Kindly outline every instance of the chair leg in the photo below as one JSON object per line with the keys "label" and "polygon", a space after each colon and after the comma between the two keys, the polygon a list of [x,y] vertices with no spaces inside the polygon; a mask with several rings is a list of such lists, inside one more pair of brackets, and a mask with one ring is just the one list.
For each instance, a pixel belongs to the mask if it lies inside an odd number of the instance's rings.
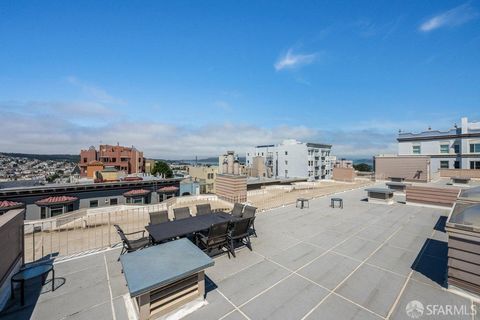
{"label": "chair leg", "polygon": [[235,258],[236,258],[235,251],[234,242],[232,238],[230,241],[230,248],[231,252],[234,257]]}
{"label": "chair leg", "polygon": [[122,249],[118,258],[117,261],[120,261],[120,256],[124,254],[126,251],[125,247],[122,247]]}
{"label": "chair leg", "polygon": [[52,283],[52,292],[55,291],[54,283],[55,279],[55,271],[52,267],[52,281],[51,279]]}
{"label": "chair leg", "polygon": [[254,233],[255,237],[258,237],[256,231],[254,224],[254,221],[252,224],[253,235]]}
{"label": "chair leg", "polygon": [[250,238],[248,235],[246,238],[246,246],[250,249],[248,250],[253,251],[250,240]]}

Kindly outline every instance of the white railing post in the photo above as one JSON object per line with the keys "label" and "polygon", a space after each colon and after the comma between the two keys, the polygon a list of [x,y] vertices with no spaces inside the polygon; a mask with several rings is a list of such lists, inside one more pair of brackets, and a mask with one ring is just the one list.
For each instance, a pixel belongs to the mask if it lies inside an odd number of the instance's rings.
{"label": "white railing post", "polygon": [[109,243],[109,247],[113,246],[111,244],[111,212],[108,212],[108,233]]}

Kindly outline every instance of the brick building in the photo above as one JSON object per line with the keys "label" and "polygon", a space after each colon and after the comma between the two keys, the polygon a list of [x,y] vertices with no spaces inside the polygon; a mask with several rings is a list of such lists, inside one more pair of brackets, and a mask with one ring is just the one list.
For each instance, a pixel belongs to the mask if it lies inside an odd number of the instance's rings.
{"label": "brick building", "polygon": [[98,151],[92,146],[87,150],[81,150],[80,155],[80,161],[79,165],[81,172],[81,176],[86,176],[88,164],[94,161],[101,161],[105,167],[113,167],[119,171],[123,171],[128,174],[139,173],[145,172],[145,160],[142,152],[133,147],[127,147],[116,145],[117,146],[109,145],[100,145]]}

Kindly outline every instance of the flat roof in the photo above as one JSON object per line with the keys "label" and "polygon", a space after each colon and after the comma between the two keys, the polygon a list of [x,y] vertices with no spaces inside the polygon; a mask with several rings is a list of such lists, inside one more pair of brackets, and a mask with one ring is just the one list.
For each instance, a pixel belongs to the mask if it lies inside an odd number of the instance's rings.
{"label": "flat roof", "polygon": [[[449,213],[447,209],[412,206],[398,203],[388,206],[361,201],[364,195],[363,188],[341,193],[345,205],[343,209],[330,208],[330,196],[310,200],[310,208],[300,209],[292,205],[257,213],[255,224],[259,238],[251,237],[253,251],[243,247],[236,250],[236,258],[229,259],[226,254],[215,257],[215,265],[206,270],[206,305],[188,315],[184,319],[295,319],[380,319],[385,318],[398,319],[408,317],[405,312],[406,305],[413,300],[421,301],[425,305],[449,305],[458,309],[471,310],[479,305],[472,300],[446,289],[448,235],[439,226]],[[121,265],[117,260],[120,252],[119,248],[55,263],[55,292],[50,291],[48,282],[43,291],[27,289],[26,308],[20,308],[17,299],[10,303],[2,315],[15,319],[60,319],[72,315],[85,319],[109,319],[129,320],[129,313],[124,296],[129,293]]]}

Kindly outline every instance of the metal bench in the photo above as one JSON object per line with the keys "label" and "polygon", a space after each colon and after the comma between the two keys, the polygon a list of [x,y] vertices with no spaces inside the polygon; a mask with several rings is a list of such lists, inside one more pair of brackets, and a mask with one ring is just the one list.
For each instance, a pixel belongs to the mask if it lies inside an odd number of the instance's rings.
{"label": "metal bench", "polygon": [[335,203],[338,203],[339,204],[339,208],[343,209],[343,199],[341,198],[331,198],[331,207],[334,208],[335,208]]}
{"label": "metal bench", "polygon": [[296,201],[296,207],[298,207],[299,202],[300,204],[300,209],[307,208],[309,208],[309,199],[305,198],[298,198]]}

